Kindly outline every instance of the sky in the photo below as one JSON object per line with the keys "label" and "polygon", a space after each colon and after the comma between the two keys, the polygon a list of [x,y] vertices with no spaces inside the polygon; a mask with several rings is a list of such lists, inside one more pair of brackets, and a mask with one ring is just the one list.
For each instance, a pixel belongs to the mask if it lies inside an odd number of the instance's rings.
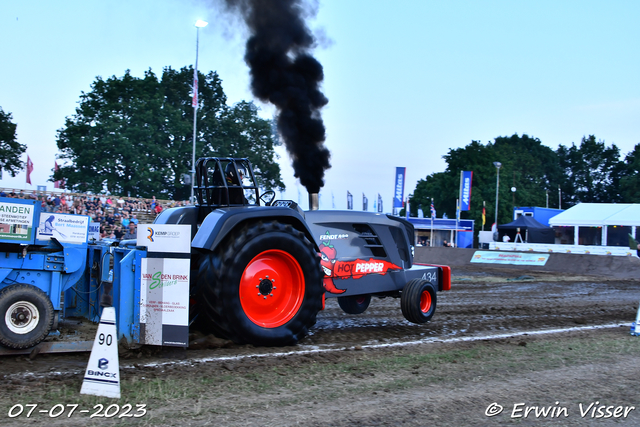
{"label": "sky", "polygon": [[[354,195],[354,209],[361,210],[363,192],[368,198],[370,212],[378,193],[384,199],[384,212],[392,212],[395,167],[406,167],[405,195],[413,192],[418,181],[447,168],[442,156],[475,140],[485,144],[499,136],[529,134],[554,150],[560,145],[579,144],[582,136],[594,135],[608,146],[615,143],[624,158],[640,141],[640,1],[592,1],[584,0],[544,1],[318,0],[307,22],[319,41],[313,53],[324,67],[323,91],[330,101],[322,111],[332,166],[325,174],[325,184],[320,194],[321,209],[345,209],[347,190]],[[4,171],[0,186],[33,191],[41,184],[53,191],[50,178],[57,153],[56,133],[74,113],[82,92],[88,92],[96,77],[122,77],[127,69],[137,78],[150,68],[159,76],[166,65],[176,69],[196,63],[196,19],[208,20],[209,26],[199,30],[198,68],[201,72],[218,71],[229,103],[254,100],[263,118],[273,118],[274,108],[255,100],[250,91],[248,69],[243,59],[247,32],[238,20],[221,12],[217,1],[185,0],[86,1],[0,0],[1,61],[0,72],[0,108],[12,114],[19,142],[27,146],[27,153],[33,162],[32,185],[27,184],[24,170],[14,178]],[[277,148],[286,190],[280,197],[298,201],[305,210],[308,205],[306,191],[296,180],[284,147]]]}

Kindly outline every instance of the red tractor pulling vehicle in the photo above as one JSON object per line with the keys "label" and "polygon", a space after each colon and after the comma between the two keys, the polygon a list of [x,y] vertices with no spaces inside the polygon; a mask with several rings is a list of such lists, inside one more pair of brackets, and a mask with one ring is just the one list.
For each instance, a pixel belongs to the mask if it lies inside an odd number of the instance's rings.
{"label": "red tractor pulling vehicle", "polygon": [[[186,245],[187,268],[191,270],[187,286],[191,303],[188,312],[190,327],[241,343],[269,346],[294,345],[307,334],[327,298],[335,297],[345,313],[360,314],[366,310],[372,297],[399,297],[403,316],[412,323],[424,323],[431,319],[436,310],[437,292],[450,289],[450,268],[442,266],[413,265],[414,228],[408,221],[390,215],[362,212],[316,210],[317,194],[310,197],[312,209],[304,213],[294,201],[276,199],[273,190],[260,194],[250,162],[243,158],[202,158],[196,165],[197,205],[164,210],[155,220],[155,224],[180,224],[189,225],[191,246]],[[0,288],[0,346],[15,350],[31,348],[46,338],[61,315],[99,320],[101,306],[115,306],[118,317],[118,339],[142,343],[142,297],[141,265],[148,253],[137,240],[87,243],[88,216],[42,218],[45,226],[41,231],[38,206],[34,202],[3,200],[0,207],[3,212],[19,212],[31,226],[13,226],[21,232],[7,235],[13,240],[1,241]],[[78,223],[78,239],[64,242],[62,232],[45,240],[48,220]],[[55,348],[57,342],[43,343]]]}
{"label": "red tractor pulling vehicle", "polygon": [[191,259],[192,277],[190,289],[192,326],[238,343],[273,346],[297,344],[315,323],[318,312],[323,309],[325,298],[336,297],[342,310],[350,314],[360,314],[366,310],[372,297],[399,297],[401,310],[407,320],[414,323],[425,323],[431,319],[436,310],[437,292],[450,289],[450,268],[443,266],[414,265],[413,258],[414,227],[408,221],[390,215],[362,212],[317,210],[317,194],[310,195],[311,210],[305,212],[293,201],[276,199],[273,190],[260,194],[250,161],[245,158],[200,158],[196,166],[196,205],[165,210],[154,221],[158,224],[187,224],[191,225],[192,247]]}

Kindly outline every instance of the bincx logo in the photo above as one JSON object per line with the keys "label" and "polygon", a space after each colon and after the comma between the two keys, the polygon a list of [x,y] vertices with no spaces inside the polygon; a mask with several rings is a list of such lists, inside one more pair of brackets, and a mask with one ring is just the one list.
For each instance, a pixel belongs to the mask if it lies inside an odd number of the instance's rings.
{"label": "bincx logo", "polygon": [[109,362],[108,359],[104,358],[100,358],[98,362],[98,368],[102,370],[106,370],[108,367]]}

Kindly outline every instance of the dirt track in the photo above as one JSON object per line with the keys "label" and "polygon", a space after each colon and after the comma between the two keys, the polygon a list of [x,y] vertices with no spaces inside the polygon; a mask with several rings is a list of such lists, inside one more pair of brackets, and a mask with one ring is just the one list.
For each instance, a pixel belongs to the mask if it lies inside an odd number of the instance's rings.
{"label": "dirt track", "polygon": [[[329,300],[310,336],[294,348],[278,349],[229,346],[216,340],[203,341],[209,348],[189,351],[146,348],[121,355],[122,397],[120,405],[144,397],[149,413],[136,421],[152,425],[494,425],[506,423],[564,425],[607,425],[613,422],[640,426],[640,396],[637,392],[637,379],[640,375],[640,337],[629,336],[629,323],[634,319],[640,298],[640,282],[489,268],[455,269],[453,291],[440,293],[436,315],[429,324],[418,326],[403,320],[397,299],[374,299],[364,315],[354,316],[342,313],[335,301]],[[15,404],[36,403],[50,407],[59,402],[114,403],[109,400],[77,395],[88,354],[70,356],[48,355],[0,359],[0,373],[6,386],[0,389],[0,419],[3,425],[21,425],[26,418],[6,418],[7,410]],[[590,412],[581,417],[580,410],[592,403],[627,407],[627,414],[600,419]],[[41,416],[30,419],[35,424],[87,425],[88,419],[79,417],[52,420]],[[554,407],[561,417],[522,415],[526,406]],[[491,418],[484,414],[494,402],[504,407],[503,413]],[[557,329],[569,331],[541,335],[524,333]],[[115,420],[93,419],[94,425],[104,425]],[[621,324],[598,329],[591,327]]]}

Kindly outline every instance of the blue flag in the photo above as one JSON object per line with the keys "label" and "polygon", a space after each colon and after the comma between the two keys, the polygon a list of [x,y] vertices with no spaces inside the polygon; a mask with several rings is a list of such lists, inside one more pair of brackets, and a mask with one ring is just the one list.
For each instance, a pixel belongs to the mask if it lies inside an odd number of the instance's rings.
{"label": "blue flag", "polygon": [[404,205],[403,200],[404,202],[404,187],[406,168],[402,167],[396,167],[395,185],[394,192],[393,208],[401,209]]}
{"label": "blue flag", "polygon": [[470,204],[472,184],[472,171],[461,171],[460,196],[460,211],[470,211]]}

